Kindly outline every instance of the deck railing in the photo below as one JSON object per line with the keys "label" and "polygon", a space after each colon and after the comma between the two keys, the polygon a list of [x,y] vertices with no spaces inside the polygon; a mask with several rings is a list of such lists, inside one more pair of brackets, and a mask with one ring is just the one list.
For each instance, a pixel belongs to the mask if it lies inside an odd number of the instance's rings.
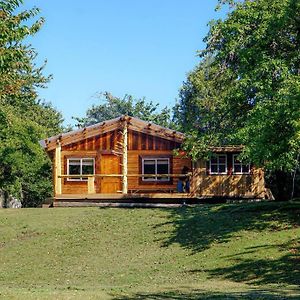
{"label": "deck railing", "polygon": [[[60,180],[65,179],[75,179],[88,178],[82,182],[87,182],[87,193],[90,194],[94,194],[96,193],[95,186],[95,180],[96,178],[111,177],[121,177],[119,178],[125,177],[121,174],[85,174],[83,175],[59,175],[58,177]],[[175,178],[186,177],[186,176],[190,177],[191,173],[187,174],[127,174],[127,177],[135,177],[139,178],[144,177],[153,177],[153,178],[157,177],[161,177],[170,178],[170,177]]]}

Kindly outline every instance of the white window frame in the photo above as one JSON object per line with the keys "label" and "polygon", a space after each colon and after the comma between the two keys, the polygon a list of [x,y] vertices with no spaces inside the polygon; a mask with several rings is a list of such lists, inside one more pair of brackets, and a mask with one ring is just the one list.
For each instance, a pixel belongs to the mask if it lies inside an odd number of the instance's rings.
{"label": "white window frame", "polygon": [[[233,154],[232,159],[232,170],[233,172],[231,173],[239,175],[242,174],[250,174],[250,164],[243,164],[239,159],[239,163],[235,163],[235,158],[239,156],[239,154]],[[241,168],[241,171],[240,172],[236,172],[235,169],[235,165],[236,165],[239,164]],[[248,170],[247,172],[243,172],[243,165],[248,166]]]}
{"label": "white window frame", "polygon": [[[212,161],[211,163],[211,159],[210,157],[209,164],[209,173],[212,174],[217,174],[215,175],[222,174],[227,174],[228,170],[227,163],[227,154],[216,154],[215,153],[214,158],[217,158],[217,164],[213,163],[213,165],[217,165],[217,169],[219,170],[219,164],[220,166],[219,159],[220,156],[225,156],[225,171],[223,172],[218,172],[220,171],[214,172],[211,170]],[[223,162],[221,165],[224,165]]]}
{"label": "white window frame", "polygon": [[[160,177],[158,173],[157,175],[157,162],[159,160],[167,160],[168,162],[168,174],[170,174],[170,158],[162,157],[145,157],[147,158],[142,158],[142,175],[146,175],[142,177],[142,181],[147,182],[168,182],[170,181],[170,177],[161,177],[159,180],[157,177]],[[144,173],[144,164],[145,160],[154,160],[155,162],[155,172],[154,174],[158,176],[149,178],[144,178],[147,177],[147,174]]]}
{"label": "white window frame", "polygon": [[[75,178],[67,178],[67,181],[77,181],[84,182],[88,181],[88,179],[82,178],[87,175],[95,175],[95,158],[89,157],[69,157],[67,160],[67,175],[71,175],[69,173],[69,161],[72,160],[80,160],[80,174],[77,175],[82,175],[82,177]],[[89,160],[93,160],[93,165],[94,173],[92,174],[82,174],[82,169],[83,163],[82,163],[84,159]]]}

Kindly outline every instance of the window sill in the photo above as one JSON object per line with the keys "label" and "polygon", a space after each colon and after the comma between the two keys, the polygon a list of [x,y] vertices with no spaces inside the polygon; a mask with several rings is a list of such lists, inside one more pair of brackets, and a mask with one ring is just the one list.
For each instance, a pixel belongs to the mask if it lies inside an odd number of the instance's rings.
{"label": "window sill", "polygon": [[219,173],[215,173],[209,172],[209,175],[231,175],[229,174],[227,173],[229,172]]}

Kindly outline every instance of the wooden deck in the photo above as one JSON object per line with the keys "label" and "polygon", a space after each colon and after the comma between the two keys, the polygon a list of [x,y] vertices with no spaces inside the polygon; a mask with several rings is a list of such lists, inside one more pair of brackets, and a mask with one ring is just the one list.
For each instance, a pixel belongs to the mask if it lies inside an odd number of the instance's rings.
{"label": "wooden deck", "polygon": [[62,194],[58,195],[54,198],[53,207],[88,206],[113,206],[118,203],[119,204],[130,204],[134,205],[143,204],[143,207],[148,205],[159,204],[180,204],[184,203],[186,199],[193,199],[192,194],[184,193],[135,193],[131,194]]}
{"label": "wooden deck", "polygon": [[99,200],[130,199],[139,199],[143,198],[154,199],[178,199],[191,198],[191,195],[187,193],[137,193],[123,194],[119,193],[109,194],[102,194],[98,193],[100,194],[64,194],[56,195],[55,200],[65,200],[69,199],[80,200]]}
{"label": "wooden deck", "polygon": [[184,193],[145,193],[141,194],[64,194],[58,195],[54,198],[48,200],[46,207],[120,207],[139,207],[143,208],[168,207],[170,208],[185,205],[206,204],[228,203],[262,201],[264,200],[253,197],[212,197],[188,194]]}

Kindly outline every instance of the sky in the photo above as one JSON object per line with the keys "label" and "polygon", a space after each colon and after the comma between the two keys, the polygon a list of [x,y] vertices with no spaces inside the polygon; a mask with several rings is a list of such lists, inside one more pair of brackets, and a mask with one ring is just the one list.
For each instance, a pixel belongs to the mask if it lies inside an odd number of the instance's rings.
{"label": "sky", "polygon": [[46,20],[41,30],[29,41],[38,53],[38,65],[47,60],[44,75],[52,74],[53,78],[46,89],[39,90],[41,98],[52,103],[64,115],[65,123],[74,125],[73,117],[81,117],[85,115],[86,110],[100,101],[95,97],[96,93],[107,91],[119,97],[129,94],[137,98],[145,98],[159,104],[161,108],[165,106],[173,106],[178,96],[178,92],[188,72],[192,70],[200,60],[196,51],[205,48],[203,40],[208,31],[207,23],[212,19],[221,17],[222,12],[215,12],[216,0],[88,0],[84,1],[72,0],[25,0],[22,8],[27,9],[35,6],[41,8],[41,14]]}

